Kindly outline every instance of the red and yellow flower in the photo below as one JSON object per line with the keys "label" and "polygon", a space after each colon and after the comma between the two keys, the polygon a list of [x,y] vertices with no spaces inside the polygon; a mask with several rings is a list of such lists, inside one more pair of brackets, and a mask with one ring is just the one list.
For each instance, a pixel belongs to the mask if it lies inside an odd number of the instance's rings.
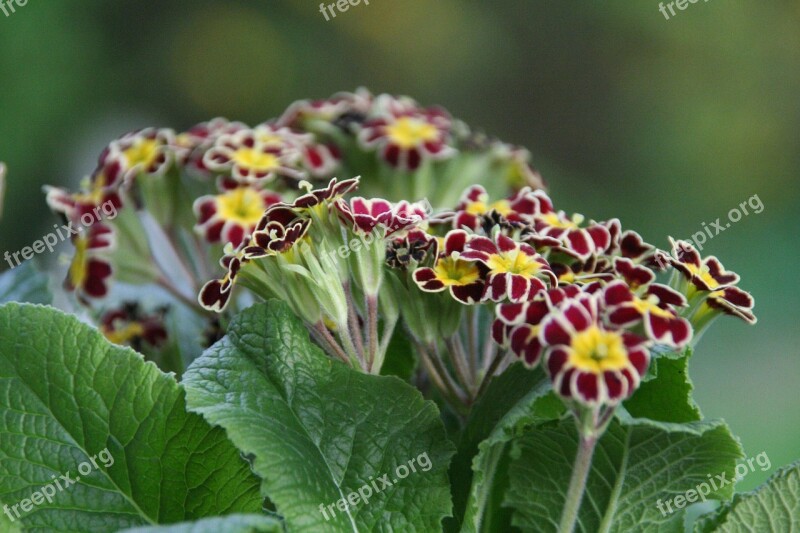
{"label": "red and yellow flower", "polygon": [[692,328],[689,322],[678,314],[678,309],[687,306],[687,302],[683,295],[665,285],[654,283],[641,284],[636,291],[632,291],[630,285],[621,279],[607,285],[603,291],[603,301],[609,323],[619,327],[631,327],[642,323],[647,337],[654,342],[678,349],[685,347],[692,340]]}
{"label": "red and yellow flower", "polygon": [[208,195],[197,198],[194,203],[193,208],[198,221],[194,230],[203,235],[208,242],[232,243],[234,247],[238,247],[245,238],[253,232],[264,213],[269,207],[283,201],[279,194],[266,190],[258,190],[252,187],[242,186],[214,195]]}
{"label": "red and yellow flower", "polygon": [[203,161],[204,154],[214,143],[218,137],[247,129],[247,125],[240,122],[231,121],[221,116],[208,121],[197,124],[188,130],[177,135],[175,141],[177,148],[176,153],[182,155],[180,162],[190,169],[204,176],[210,172]]}
{"label": "red and yellow flower", "polygon": [[236,281],[238,275],[243,265],[249,261],[243,254],[241,245],[235,249],[229,245],[225,254],[220,260],[220,264],[226,271],[225,275],[220,279],[216,279],[206,282],[199,292],[198,301],[204,309],[218,313],[224,311],[230,301]]}
{"label": "red and yellow flower", "polygon": [[118,161],[109,160],[96,169],[93,175],[83,183],[80,191],[76,193],[71,193],[63,189],[55,187],[45,187],[47,205],[55,212],[64,215],[67,220],[77,221],[85,214],[91,214],[98,219],[95,209],[109,203],[116,209],[121,209],[122,201],[119,191],[122,181],[122,170]]}
{"label": "red and yellow flower", "polygon": [[272,123],[264,123],[255,127],[253,131],[255,138],[264,145],[282,146],[291,149],[297,150],[302,156],[299,164],[314,178],[329,176],[339,167],[340,161],[339,149],[334,144],[324,144],[316,143],[312,133],[299,133],[287,127]]}
{"label": "red and yellow flower", "polygon": [[144,313],[137,302],[127,302],[119,308],[107,311],[100,317],[100,330],[109,341],[116,344],[130,346],[141,352],[144,344],[157,348],[161,346],[166,342],[168,335],[164,322],[165,308],[159,309],[156,313],[150,314]]}
{"label": "red and yellow flower", "polygon": [[700,290],[705,291],[714,291],[737,284],[740,279],[737,273],[726,271],[720,261],[715,256],[709,256],[704,259],[691,243],[680,240],[676,241],[672,240],[672,253],[671,264],[685,276],[690,283]]}
{"label": "red and yellow flower", "polygon": [[279,204],[268,209],[258,223],[250,240],[243,250],[244,258],[253,259],[284,253],[290,249],[301,239],[305,236],[311,223],[311,219],[302,215],[290,206],[283,204]]}
{"label": "red and yellow flower", "polygon": [[126,179],[132,179],[139,175],[156,176],[162,175],[168,170],[175,159],[175,134],[171,129],[161,128],[144,128],[124,135],[109,145],[108,150],[108,158],[119,162],[123,170]]}
{"label": "red and yellow flower", "polygon": [[376,117],[365,121],[358,134],[358,140],[364,149],[377,149],[382,159],[390,166],[411,171],[416,170],[424,160],[442,160],[451,157],[457,151],[451,144],[451,120],[449,114],[442,110],[433,108],[429,109],[415,108],[405,103],[386,106],[390,109]]}
{"label": "red and yellow flower", "polygon": [[339,212],[341,219],[351,226],[352,230],[357,233],[372,233],[377,227],[384,230],[384,236],[394,235],[418,226],[427,218],[427,213],[422,205],[403,201],[393,204],[386,200],[378,198],[374,199],[368,199],[361,197],[354,197],[348,202],[341,198],[335,204]]}
{"label": "red and yellow flower", "polygon": [[229,173],[234,180],[242,184],[264,183],[274,181],[278,175],[296,179],[304,179],[305,173],[298,167],[302,154],[295,144],[277,140],[272,135],[248,129],[231,134],[222,135],[216,139],[213,146],[204,154],[203,161],[205,166],[213,171],[221,173]]}
{"label": "red and yellow flower", "polygon": [[513,213],[512,208],[509,200],[506,199],[490,202],[488,193],[482,185],[473,185],[464,191],[458,205],[456,207],[453,222],[453,227],[457,229],[466,228],[477,232],[483,225],[483,218],[493,211],[506,218]]}
{"label": "red and yellow flower", "polygon": [[470,239],[461,259],[481,262],[488,270],[486,288],[483,299],[498,302],[505,300],[516,302],[530,299],[539,291],[555,286],[558,281],[549,264],[531,245],[517,242],[505,235],[498,233],[494,239],[477,235]]}
{"label": "red and yellow flower", "polygon": [[554,390],[561,396],[589,406],[614,405],[631,396],[639,386],[643,375],[649,366],[650,356],[647,340],[629,331],[609,328],[602,320],[599,308],[601,303],[598,295],[581,294],[566,301],[542,320],[539,339],[546,348],[545,357],[545,366],[552,381]]}
{"label": "red and yellow flower", "polygon": [[[576,285],[570,285],[564,288],[558,288],[540,292],[530,301],[514,303],[503,303],[496,307],[496,318],[493,323],[492,328],[493,340],[502,347],[506,347],[529,367],[535,367],[540,360],[544,347],[539,338],[542,320],[549,314],[552,309],[568,298],[573,298],[583,289]],[[590,292],[597,287],[593,287],[585,289]]]}
{"label": "red and yellow flower", "polygon": [[440,292],[447,289],[453,298],[464,304],[475,304],[483,298],[486,284],[485,280],[486,270],[480,263],[474,261],[461,259],[471,237],[468,233],[462,230],[451,230],[443,239],[442,251],[438,254],[433,267],[422,267],[415,270],[413,274],[413,278],[418,287],[425,292]]}
{"label": "red and yellow flower", "polygon": [[699,306],[690,319],[700,330],[715,314],[722,313],[737,317],[751,324],[755,324],[757,320],[753,312],[754,301],[751,295],[735,286],[740,279],[738,274],[726,270],[718,259],[712,255],[704,259],[690,242],[680,241],[673,241],[671,263],[682,274],[689,285],[687,295],[689,299],[703,298],[703,304]]}
{"label": "red and yellow flower", "polygon": [[111,228],[101,223],[96,223],[89,227],[83,227],[81,232],[73,235],[71,239],[75,249],[74,255],[70,264],[64,284],[66,289],[75,293],[77,298],[82,302],[87,303],[89,298],[102,298],[108,294],[109,286],[109,279],[113,272],[112,266],[103,253],[111,251],[114,247],[114,235]]}

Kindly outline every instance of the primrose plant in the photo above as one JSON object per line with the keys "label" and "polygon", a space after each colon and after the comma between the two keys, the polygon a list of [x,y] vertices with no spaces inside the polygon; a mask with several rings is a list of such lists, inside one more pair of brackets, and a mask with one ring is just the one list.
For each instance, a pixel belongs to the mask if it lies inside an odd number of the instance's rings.
{"label": "primrose plant", "polygon": [[[0,380],[19,394],[0,394],[0,497],[9,527],[103,532],[145,526],[223,528],[225,531],[736,531],[799,523],[800,466],[781,468],[759,492],[734,495],[733,483],[703,493],[703,508],[666,513],[658,505],[720,473],[731,477],[745,455],[723,421],[705,420],[693,399],[687,366],[703,333],[721,315],[756,324],[751,295],[738,287],[740,277],[687,242],[671,239],[668,251],[648,243],[618,219],[596,220],[556,208],[528,151],[479,133],[440,108],[362,89],[290,105],[280,116],[254,126],[217,117],[181,132],[147,128],[121,136],[107,146],[77,191],[47,187],[47,204],[68,223],[101,206],[114,205],[115,218],[97,221],[72,238],[72,260],[59,272],[71,310],[85,321],[48,307],[10,303],[0,308]],[[103,449],[117,460],[35,508],[13,507],[52,475]],[[3,287],[42,287],[41,274],[22,268]],[[415,469],[412,459],[425,456],[427,468]]]}

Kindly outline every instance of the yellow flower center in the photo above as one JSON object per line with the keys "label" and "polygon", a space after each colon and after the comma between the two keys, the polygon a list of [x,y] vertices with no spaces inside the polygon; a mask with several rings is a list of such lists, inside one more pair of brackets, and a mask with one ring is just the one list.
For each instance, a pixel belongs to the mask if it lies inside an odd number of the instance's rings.
{"label": "yellow flower center", "polygon": [[492,255],[487,262],[488,268],[495,273],[509,273],[523,276],[526,278],[534,277],[541,269],[542,265],[531,256],[518,249],[508,252]]}
{"label": "yellow flower center", "polygon": [[104,330],[103,333],[108,340],[112,343],[120,345],[123,345],[144,334],[144,328],[139,322],[135,322],[129,324],[122,328],[117,330]]}
{"label": "yellow flower center", "polygon": [[719,283],[712,277],[707,266],[702,264],[700,267],[690,263],[686,265],[690,272],[695,276],[699,278],[707,284],[710,289],[714,289],[718,287]]}
{"label": "yellow flower center", "polygon": [[238,166],[258,171],[267,172],[279,168],[279,161],[277,156],[271,153],[265,153],[257,149],[244,147],[239,149],[233,154],[232,159]]}
{"label": "yellow flower center", "polygon": [[133,167],[140,164],[148,166],[155,160],[159,153],[159,142],[153,139],[141,139],[125,150],[123,153],[128,167]]}
{"label": "yellow flower center", "polygon": [[218,216],[226,220],[233,221],[243,226],[252,226],[257,224],[264,212],[265,208],[264,201],[260,194],[254,190],[246,187],[241,187],[217,196]]}
{"label": "yellow flower center", "polygon": [[583,221],[583,216],[579,214],[573,215],[572,219],[563,219],[556,213],[549,213],[541,216],[542,220],[548,225],[554,227],[564,229],[578,229]]}
{"label": "yellow flower center", "polygon": [[82,237],[78,237],[75,241],[75,252],[68,273],[70,282],[73,287],[81,287],[86,279],[88,274],[87,270],[87,258],[88,240]]}
{"label": "yellow flower center", "polygon": [[435,126],[422,120],[403,117],[387,127],[387,133],[392,142],[403,148],[412,148],[429,141],[435,141],[438,137],[438,131]]}
{"label": "yellow flower center", "polygon": [[628,366],[628,357],[624,345],[622,337],[619,333],[602,330],[596,326],[592,326],[586,330],[578,333],[572,338],[570,360],[571,365],[578,369],[598,374],[602,372],[620,370]]}
{"label": "yellow flower center", "polygon": [[479,216],[487,213],[492,210],[497,211],[500,215],[507,216],[511,211],[510,203],[506,200],[501,200],[490,204],[480,201],[472,202],[468,204],[465,211],[469,214]]}
{"label": "yellow flower center", "polygon": [[657,305],[657,297],[652,295],[646,299],[643,299],[636,297],[632,303],[635,309],[642,314],[649,313],[653,315],[665,318],[672,318],[673,316],[670,312],[662,308]]}
{"label": "yellow flower center", "polygon": [[462,286],[469,285],[478,281],[480,274],[478,267],[473,263],[454,258],[448,257],[437,261],[434,269],[437,279],[442,282],[446,286]]}

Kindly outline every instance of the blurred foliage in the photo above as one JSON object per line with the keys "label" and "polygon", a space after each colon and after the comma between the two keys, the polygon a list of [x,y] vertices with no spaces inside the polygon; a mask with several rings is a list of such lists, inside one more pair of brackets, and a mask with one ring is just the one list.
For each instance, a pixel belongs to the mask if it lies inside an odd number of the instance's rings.
{"label": "blurred foliage", "polygon": [[[82,0],[78,2],[31,2],[0,22],[0,159],[9,163],[8,190],[0,234],[0,252],[18,250],[48,231],[57,220],[46,209],[40,189],[43,184],[75,185],[90,170],[105,143],[123,132],[150,124],[182,128],[219,114],[253,123],[276,115],[294,99],[323,96],[362,85],[380,91],[412,95],[424,104],[440,104],[469,123],[503,139],[529,147],[561,207],[599,218],[616,216],[654,242],[666,246],[666,236],[687,237],[757,193],[766,207],[762,214],[751,214],[706,244],[706,249],[743,276],[742,286],[755,294],[760,322],[754,329],[724,319],[706,336],[691,364],[698,400],[707,417],[725,416],[751,456],[766,450],[775,467],[800,456],[800,412],[796,388],[800,372],[800,334],[796,328],[800,291],[791,273],[800,256],[797,234],[800,158],[800,6],[796,0],[696,3],[666,21],[655,2],[588,2],[424,0],[370,0],[326,22],[316,2],[293,0],[174,0],[141,4],[119,0]],[[754,487],[767,473],[747,477],[741,487]]]}

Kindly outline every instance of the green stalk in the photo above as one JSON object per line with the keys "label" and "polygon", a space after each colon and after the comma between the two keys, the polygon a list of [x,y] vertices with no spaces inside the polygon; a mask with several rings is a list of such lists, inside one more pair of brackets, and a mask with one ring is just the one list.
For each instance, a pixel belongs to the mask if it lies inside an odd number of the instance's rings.
{"label": "green stalk", "polygon": [[561,533],[573,533],[577,521],[579,508],[584,494],[588,477],[591,467],[592,459],[598,437],[594,434],[590,436],[581,436],[580,442],[576,456],[569,487],[558,531]]}

